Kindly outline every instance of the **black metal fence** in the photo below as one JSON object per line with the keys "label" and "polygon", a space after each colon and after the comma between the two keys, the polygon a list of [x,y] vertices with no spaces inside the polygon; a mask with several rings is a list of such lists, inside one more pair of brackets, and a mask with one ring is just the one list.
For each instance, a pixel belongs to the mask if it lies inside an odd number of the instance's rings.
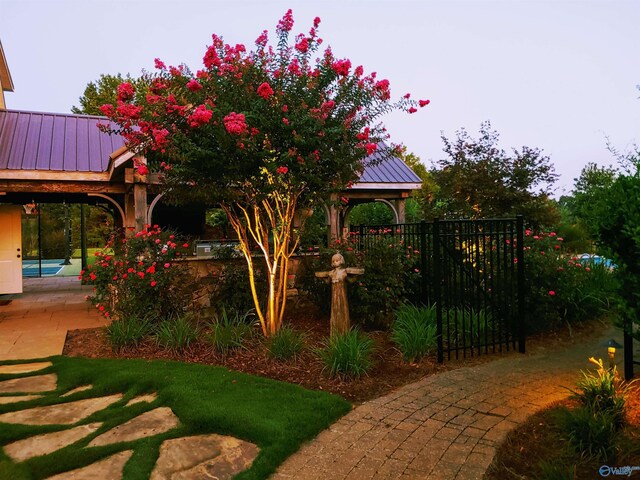
{"label": "black metal fence", "polygon": [[414,303],[437,306],[438,361],[448,359],[492,353],[519,348],[520,353],[525,351],[524,305],[523,218],[512,219],[456,220],[425,222],[413,224],[371,226],[356,226],[351,228],[351,243],[357,250],[367,250],[374,242],[391,238],[401,241],[419,253],[417,257],[421,276],[411,295]]}

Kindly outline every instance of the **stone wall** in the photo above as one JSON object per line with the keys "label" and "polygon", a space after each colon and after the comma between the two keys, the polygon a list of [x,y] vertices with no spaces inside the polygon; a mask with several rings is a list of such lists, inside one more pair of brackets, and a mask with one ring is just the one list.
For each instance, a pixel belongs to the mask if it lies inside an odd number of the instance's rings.
{"label": "stone wall", "polygon": [[[246,264],[244,258],[230,259],[223,260],[210,257],[189,257],[181,260],[187,264],[194,278],[194,301],[196,305],[203,307],[210,307],[210,297],[215,293],[220,277],[226,268],[233,267],[233,265],[243,266]],[[296,255],[290,258],[289,269],[288,295],[293,296],[297,295],[297,280],[302,272],[302,264],[303,256]]]}

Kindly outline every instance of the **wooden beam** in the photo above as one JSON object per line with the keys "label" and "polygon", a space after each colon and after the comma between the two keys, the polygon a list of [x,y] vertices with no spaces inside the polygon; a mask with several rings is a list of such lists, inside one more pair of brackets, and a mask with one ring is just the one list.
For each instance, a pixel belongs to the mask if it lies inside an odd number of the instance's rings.
{"label": "wooden beam", "polygon": [[106,172],[88,172],[66,171],[36,170],[22,170],[2,169],[0,172],[0,179],[5,180],[49,181],[89,181],[102,182],[109,181],[109,174]]}
{"label": "wooden beam", "polygon": [[344,192],[345,197],[346,196],[351,200],[374,200],[378,198],[387,199],[389,200],[401,198],[407,198],[410,196],[410,192],[406,191],[390,190],[385,190],[357,191],[349,190]]}
{"label": "wooden beam", "polygon": [[[112,178],[114,174],[121,166],[135,155],[134,152],[127,150],[126,147],[121,147],[120,149],[113,153],[110,157],[109,178]],[[114,157],[113,155],[119,152],[122,152],[118,156]]]}
{"label": "wooden beam", "polygon": [[75,181],[71,182],[55,181],[18,181],[4,180],[0,179],[0,190],[7,192],[22,192],[45,193],[125,193],[125,185],[121,184],[111,184],[107,182],[87,182]]}

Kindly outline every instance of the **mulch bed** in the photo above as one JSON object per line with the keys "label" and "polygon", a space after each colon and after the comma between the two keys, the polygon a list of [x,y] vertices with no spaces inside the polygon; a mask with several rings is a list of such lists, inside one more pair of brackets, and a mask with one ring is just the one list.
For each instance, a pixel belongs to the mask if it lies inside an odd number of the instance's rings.
{"label": "mulch bed", "polygon": [[[215,354],[206,342],[200,341],[183,354],[175,354],[156,346],[152,340],[147,340],[137,348],[125,349],[117,353],[112,351],[102,328],[68,331],[63,355],[91,358],[134,358],[152,360],[171,360],[216,365],[242,372],[300,385],[309,389],[326,391],[339,395],[353,403],[360,403],[383,395],[401,386],[438,372],[489,361],[508,355],[519,355],[514,352],[447,361],[439,365],[433,355],[416,364],[405,363],[385,331],[368,331],[376,343],[376,365],[368,375],[354,380],[347,380],[329,377],[318,357],[313,353],[313,349],[321,346],[329,336],[329,318],[310,305],[301,303],[288,307],[286,322],[293,328],[306,333],[308,348],[294,360],[283,362],[272,359],[268,356],[262,337],[248,341],[245,348],[236,350],[225,357]],[[572,332],[563,330],[536,336],[528,339],[527,348],[528,352],[567,342],[570,337],[575,342],[583,335],[593,334],[593,327],[586,326]]]}
{"label": "mulch bed", "polygon": [[[615,461],[608,462],[587,457],[582,458],[578,455],[572,454],[567,448],[565,436],[558,425],[557,416],[553,413],[562,407],[570,409],[577,407],[575,400],[568,399],[554,404],[528,418],[527,421],[508,434],[506,439],[499,448],[492,464],[487,471],[485,480],[499,480],[539,478],[547,478],[539,473],[541,461],[555,466],[565,465],[568,470],[573,470],[572,477],[579,480],[600,479],[599,468],[604,464],[611,466],[640,466],[640,393],[640,384],[636,383],[634,388],[627,394],[626,407],[627,425],[624,430],[626,442],[623,454]],[[634,472],[633,479],[640,474]]]}

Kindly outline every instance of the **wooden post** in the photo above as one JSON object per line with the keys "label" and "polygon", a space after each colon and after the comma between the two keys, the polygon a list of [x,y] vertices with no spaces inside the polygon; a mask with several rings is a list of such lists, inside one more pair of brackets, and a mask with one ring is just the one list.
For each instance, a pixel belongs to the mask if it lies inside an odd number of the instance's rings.
{"label": "wooden post", "polygon": [[146,223],[147,217],[147,185],[140,183],[135,183],[133,191],[134,202],[135,222],[135,227],[137,231],[143,230]]}
{"label": "wooden post", "polygon": [[140,175],[132,169],[125,169],[125,182],[134,186],[128,189],[125,195],[125,208],[126,226],[127,234],[144,229],[144,226],[147,222],[147,176]]}
{"label": "wooden post", "polygon": [[395,201],[395,205],[398,217],[398,224],[405,224],[406,222],[405,204],[405,200],[406,199],[402,198],[400,199],[396,199]]}
{"label": "wooden post", "polygon": [[341,238],[340,217],[338,209],[336,204],[337,200],[337,195],[333,194],[330,199],[329,210],[329,243]]}

